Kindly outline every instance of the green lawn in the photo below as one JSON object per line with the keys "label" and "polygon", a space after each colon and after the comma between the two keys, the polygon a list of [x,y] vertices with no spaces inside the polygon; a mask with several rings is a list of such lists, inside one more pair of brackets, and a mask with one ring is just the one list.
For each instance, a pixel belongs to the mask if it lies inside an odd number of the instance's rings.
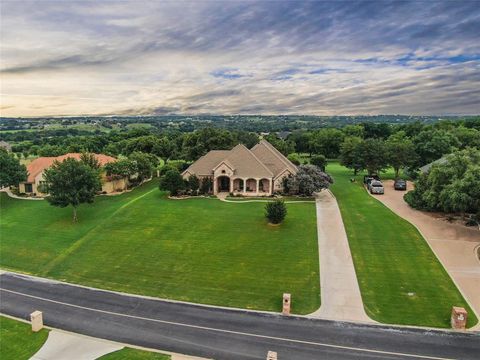
{"label": "green lawn", "polygon": [[158,353],[140,350],[129,348],[125,348],[120,350],[110,353],[98,358],[98,360],[169,360],[172,358],[168,355]]}
{"label": "green lawn", "polygon": [[370,196],[363,188],[363,174],[356,176],[357,183],[351,183],[352,172],[337,164],[330,164],[326,169],[335,179],[332,190],[338,200],[349,241],[366,311],[373,319],[385,323],[442,327],[450,327],[449,319],[452,305],[465,307],[469,313],[469,326],[473,326],[477,321],[473,313],[423,238],[412,225],[395,214],[381,203]]}
{"label": "green lawn", "polygon": [[263,310],[280,311],[282,292],[292,292],[292,312],[303,314],[315,311],[320,305],[318,253],[315,208],[313,203],[288,204],[288,214],[285,222],[279,227],[269,226],[264,217],[264,203],[235,204],[222,202],[216,199],[169,200],[157,188],[157,182],[151,182],[127,194],[98,197],[94,204],[81,206],[79,210],[79,223],[73,225],[71,210],[52,207],[45,201],[15,200],[1,193],[0,220],[2,240],[0,244],[0,265],[5,268],[96,287],[186,301]]}
{"label": "green lawn", "polygon": [[48,336],[48,330],[44,329],[36,333],[31,331],[31,325],[5,317],[0,316],[0,358],[3,360],[27,360],[32,356],[42,347]]}

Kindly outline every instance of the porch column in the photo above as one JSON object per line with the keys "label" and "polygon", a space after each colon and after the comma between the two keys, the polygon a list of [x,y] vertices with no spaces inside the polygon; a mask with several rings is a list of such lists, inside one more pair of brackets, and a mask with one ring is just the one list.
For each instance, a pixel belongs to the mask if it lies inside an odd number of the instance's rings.
{"label": "porch column", "polygon": [[216,177],[214,177],[213,180],[213,193],[215,196],[218,192],[218,186]]}
{"label": "porch column", "polygon": [[273,193],[273,180],[271,177],[269,180],[269,194],[272,195]]}
{"label": "porch column", "polygon": [[246,193],[246,187],[247,179],[243,179],[243,193]]}
{"label": "porch column", "polygon": [[259,192],[259,187],[260,179],[256,179],[256,193],[258,196]]}
{"label": "porch column", "polygon": [[234,189],[234,181],[232,177],[230,177],[230,181],[229,192],[232,193],[233,193]]}

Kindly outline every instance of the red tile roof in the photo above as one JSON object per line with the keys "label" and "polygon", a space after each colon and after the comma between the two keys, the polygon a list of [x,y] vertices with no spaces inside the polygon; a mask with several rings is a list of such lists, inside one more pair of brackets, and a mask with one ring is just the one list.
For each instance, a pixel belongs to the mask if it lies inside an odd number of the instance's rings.
{"label": "red tile roof", "polygon": [[[30,163],[27,166],[28,175],[27,182],[32,183],[35,181],[35,177],[46,169],[52,166],[53,162],[56,161],[61,162],[68,158],[73,158],[80,161],[81,155],[80,153],[69,153],[56,157],[40,157],[34,160]],[[115,158],[107,155],[101,154],[93,154],[101,166],[103,166],[110,162],[114,162],[117,160]]]}

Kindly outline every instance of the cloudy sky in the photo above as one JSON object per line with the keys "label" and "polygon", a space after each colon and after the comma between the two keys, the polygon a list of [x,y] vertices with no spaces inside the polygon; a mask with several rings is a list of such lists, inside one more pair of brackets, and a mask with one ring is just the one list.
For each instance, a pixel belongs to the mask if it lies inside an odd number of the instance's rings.
{"label": "cloudy sky", "polygon": [[226,1],[95,1],[11,1],[1,0],[1,51],[0,56],[1,116],[14,116],[101,114],[194,114],[203,113],[226,114],[313,114],[322,115],[345,114],[480,114],[480,1],[348,1],[273,1],[242,2]]}

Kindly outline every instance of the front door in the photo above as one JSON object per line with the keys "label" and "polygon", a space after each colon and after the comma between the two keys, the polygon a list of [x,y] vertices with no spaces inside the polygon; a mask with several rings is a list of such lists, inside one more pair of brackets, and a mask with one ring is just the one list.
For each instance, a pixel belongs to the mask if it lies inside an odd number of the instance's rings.
{"label": "front door", "polygon": [[230,179],[227,177],[224,176],[219,178],[219,192],[229,192],[230,190]]}

